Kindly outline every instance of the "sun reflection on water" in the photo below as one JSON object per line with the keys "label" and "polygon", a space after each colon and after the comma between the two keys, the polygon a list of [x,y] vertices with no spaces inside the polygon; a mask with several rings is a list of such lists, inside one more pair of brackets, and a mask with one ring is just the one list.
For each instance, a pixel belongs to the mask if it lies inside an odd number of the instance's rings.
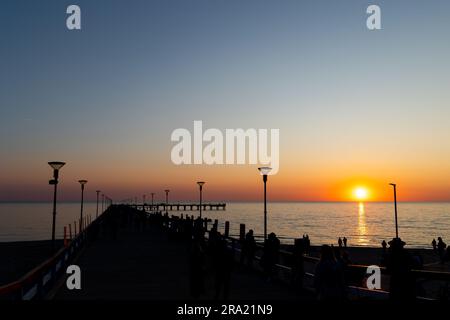
{"label": "sun reflection on water", "polygon": [[359,202],[358,207],[358,233],[357,244],[362,245],[368,245],[367,232],[366,218],[365,211],[365,207],[363,202]]}

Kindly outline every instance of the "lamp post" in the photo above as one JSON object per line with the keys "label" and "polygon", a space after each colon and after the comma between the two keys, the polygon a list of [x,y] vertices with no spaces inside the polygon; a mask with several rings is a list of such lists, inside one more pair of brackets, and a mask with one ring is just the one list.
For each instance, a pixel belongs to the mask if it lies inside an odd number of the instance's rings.
{"label": "lamp post", "polygon": [[104,211],[104,204],[105,200],[105,196],[102,192],[102,214]]}
{"label": "lamp post", "polygon": [[79,231],[80,233],[82,232],[83,218],[83,214],[84,196],[84,187],[87,182],[87,180],[79,180],[78,182],[80,183],[81,187],[81,202],[80,219]]}
{"label": "lamp post", "polygon": [[166,214],[168,210],[168,195],[170,191],[171,190],[166,189],[165,191],[164,189],[166,196]]}
{"label": "lamp post", "polygon": [[397,211],[397,207],[396,190],[396,184],[392,183],[389,184],[392,186],[393,186],[394,194],[394,200],[395,216],[395,226],[396,234],[396,238],[398,238],[398,228]]}
{"label": "lamp post", "polygon": [[96,217],[98,217],[99,203],[99,193],[102,191],[98,190],[96,192]]}
{"label": "lamp post", "polygon": [[152,205],[151,209],[152,207],[151,211],[153,211],[154,201],[154,197],[155,193],[151,193],[152,200],[151,201],[151,207]]}
{"label": "lamp post", "polygon": [[49,180],[49,184],[54,186],[53,208],[52,231],[52,249],[54,252],[55,246],[55,231],[56,211],[57,187],[59,174],[59,170],[65,165],[65,162],[60,162],[55,161],[51,162],[47,162],[51,167],[53,170],[53,179]]}
{"label": "lamp post", "polygon": [[267,167],[259,167],[258,169],[263,177],[264,187],[264,240],[267,240],[267,209],[266,190],[267,176],[272,169],[273,168]]}
{"label": "lamp post", "polygon": [[202,181],[197,182],[198,186],[199,184],[200,196],[200,208],[199,215],[201,219],[202,216],[202,191],[203,185],[206,183]]}

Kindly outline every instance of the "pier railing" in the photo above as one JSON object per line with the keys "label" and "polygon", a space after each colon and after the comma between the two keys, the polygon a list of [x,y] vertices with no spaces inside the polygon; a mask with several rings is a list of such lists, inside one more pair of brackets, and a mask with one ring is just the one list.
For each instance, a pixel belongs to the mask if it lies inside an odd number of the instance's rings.
{"label": "pier railing", "polygon": [[226,210],[226,203],[220,202],[222,203],[201,203],[203,204],[188,202],[180,202],[176,203],[155,203],[153,204],[149,203],[133,204],[129,206],[134,208],[138,210],[159,211],[199,211],[201,206],[203,211],[214,210]]}
{"label": "pier railing", "polygon": [[[365,281],[368,276],[367,272],[369,265],[353,264],[346,265],[346,277],[348,281],[347,291],[350,298],[361,299],[369,298],[372,299],[389,299],[389,292],[384,285],[384,289],[368,289],[365,285]],[[276,266],[278,279],[291,286],[294,272],[293,267],[294,253],[286,250],[279,250],[280,257],[279,262]],[[439,282],[441,287],[449,289],[450,279],[450,272],[442,272],[423,270],[411,270],[411,276],[416,282],[422,284],[434,281]],[[305,265],[304,282],[304,289],[314,291],[314,268],[320,259],[306,254],[303,257]],[[236,258],[239,258],[241,250],[240,246],[245,234],[245,225],[241,225],[239,238],[234,237],[229,235],[230,224],[227,220],[224,225],[225,230],[223,234],[228,242],[230,248],[234,250]],[[204,217],[204,224],[207,236],[212,228],[218,228],[218,219],[212,220]],[[379,266],[381,273],[382,283],[389,283],[390,274],[385,267]],[[254,259],[259,262],[262,256],[263,244],[257,242],[257,248]],[[424,300],[433,300],[427,294],[417,295],[417,299]],[[179,221],[180,217],[172,215],[168,223],[170,224],[174,218]],[[262,272],[260,264],[256,263],[252,266]],[[208,231],[209,222],[213,223]],[[309,271],[307,271],[306,265],[309,265]]]}
{"label": "pier railing", "polygon": [[[73,239],[50,258],[18,280],[0,287],[0,300],[23,300],[44,299],[62,278],[68,265],[73,261],[90,239],[90,234],[94,234],[96,229],[104,218],[104,214],[102,214]],[[388,290],[370,290],[364,287],[363,283],[367,270],[368,265],[361,265],[349,264],[347,268],[347,275],[349,280],[348,293],[350,297],[355,298],[387,299],[389,295]],[[280,250],[280,260],[276,266],[278,279],[288,285],[292,285],[294,271],[293,266],[294,257],[292,252],[285,250]],[[417,282],[437,281],[447,283],[447,289],[450,282],[450,273],[421,270],[413,270],[412,274]],[[303,288],[314,292],[314,275],[313,268],[319,259],[308,255],[303,256],[305,264],[309,264],[309,269],[305,268]],[[230,222],[225,222],[225,229],[223,233],[234,252],[236,259],[240,258],[242,238],[242,227],[241,236],[237,238],[229,235]],[[258,242],[255,260],[260,262],[263,245]],[[176,216],[166,219],[167,227],[171,227],[173,221],[181,219]],[[382,277],[390,277],[387,269],[380,266]],[[210,233],[211,227],[208,231],[208,222],[212,221],[205,218],[205,230]],[[260,264],[254,263],[253,268],[261,270]],[[212,225],[213,229],[219,227],[216,219]],[[417,297],[421,299],[429,299],[424,297]]]}
{"label": "pier railing", "polygon": [[[66,272],[67,267],[81,251],[90,238],[89,236],[95,227],[96,228],[103,218],[103,214],[89,224],[85,223],[85,228],[76,236],[71,241],[65,240],[65,245],[60,249],[51,257],[19,279],[13,282],[0,287],[0,300],[31,300],[44,299],[58,283]],[[105,212],[109,211],[106,208]]]}

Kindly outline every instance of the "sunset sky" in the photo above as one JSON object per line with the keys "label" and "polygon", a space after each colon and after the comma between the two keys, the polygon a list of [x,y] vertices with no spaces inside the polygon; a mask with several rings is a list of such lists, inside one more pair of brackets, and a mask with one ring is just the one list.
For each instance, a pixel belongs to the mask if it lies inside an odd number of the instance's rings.
{"label": "sunset sky", "polygon": [[[269,199],[275,201],[355,201],[354,190],[359,187],[367,188],[369,201],[388,201],[392,199],[391,181],[397,183],[399,201],[450,201],[450,1],[341,1],[257,0],[61,1],[1,0],[0,5],[0,133],[1,157],[0,201],[46,201],[52,198],[48,160],[67,161],[60,175],[60,200],[79,200],[79,179],[87,179],[86,194],[92,201],[98,188],[116,200],[157,192],[157,200],[163,200],[163,190],[169,188],[172,201],[198,199],[197,180],[205,180],[204,200],[261,200],[263,184],[256,165],[174,165],[170,160],[172,130],[179,128],[193,129],[193,120],[202,120],[205,128],[280,129],[280,172],[268,178]],[[382,31],[369,31],[366,27],[366,8],[375,2],[382,9]],[[66,7],[77,3],[82,9],[82,31],[69,31],[66,27]]]}

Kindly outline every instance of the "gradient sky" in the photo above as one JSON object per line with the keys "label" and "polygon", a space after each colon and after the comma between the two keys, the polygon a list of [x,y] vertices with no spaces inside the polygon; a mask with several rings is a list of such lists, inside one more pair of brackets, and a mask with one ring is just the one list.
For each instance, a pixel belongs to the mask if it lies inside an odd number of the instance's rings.
{"label": "gradient sky", "polygon": [[[93,199],[98,188],[116,200],[157,192],[157,199],[163,199],[163,189],[170,188],[172,200],[196,199],[198,191],[194,181],[205,180],[205,200],[261,200],[262,182],[255,165],[227,166],[174,166],[170,159],[170,133],[177,128],[192,128],[194,120],[202,120],[205,128],[280,128],[280,172],[269,178],[269,199],[274,200],[331,201],[351,200],[350,192],[357,185],[368,186],[371,200],[391,200],[390,182],[397,182],[399,199],[405,201],[450,201],[450,1],[361,1],[165,0],[153,1],[127,0],[63,1],[1,0],[0,5],[0,133],[1,159],[0,201],[31,200],[50,200],[52,195],[48,180],[52,175],[46,161],[59,160],[68,162],[61,172],[61,200],[77,200],[79,192],[78,178],[88,178],[87,197]],[[79,4],[82,11],[82,31],[68,31],[65,25],[66,7],[71,4]],[[382,31],[369,31],[366,27],[366,9],[369,4],[379,4],[382,10]]]}

